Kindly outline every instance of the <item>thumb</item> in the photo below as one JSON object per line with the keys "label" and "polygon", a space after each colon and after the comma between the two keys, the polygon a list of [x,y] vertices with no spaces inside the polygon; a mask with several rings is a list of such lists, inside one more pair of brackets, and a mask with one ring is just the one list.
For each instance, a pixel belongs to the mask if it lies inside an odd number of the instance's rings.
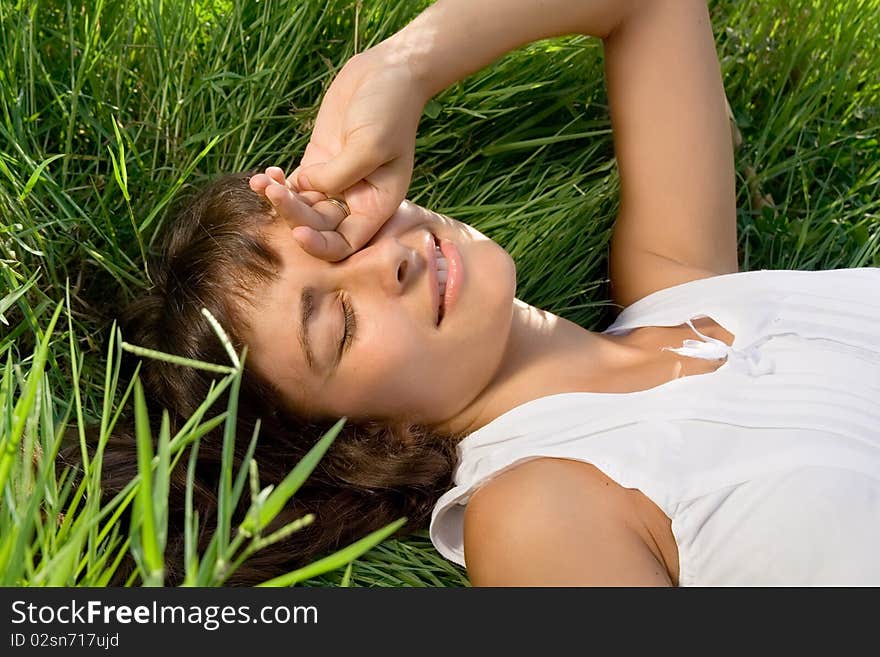
{"label": "thumb", "polygon": [[308,166],[301,166],[298,173],[297,184],[301,190],[310,190],[319,191],[325,194],[335,194],[347,189],[360,180],[366,178],[384,163],[377,150],[360,148],[353,145],[348,147],[339,154],[329,161]]}

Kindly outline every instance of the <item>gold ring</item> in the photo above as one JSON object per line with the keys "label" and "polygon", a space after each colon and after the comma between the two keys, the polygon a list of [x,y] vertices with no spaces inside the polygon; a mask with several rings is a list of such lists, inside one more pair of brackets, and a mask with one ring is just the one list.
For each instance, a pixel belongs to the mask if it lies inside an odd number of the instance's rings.
{"label": "gold ring", "polygon": [[332,197],[328,197],[323,200],[332,204],[342,210],[345,216],[349,216],[351,213],[347,203],[343,200],[336,198]]}

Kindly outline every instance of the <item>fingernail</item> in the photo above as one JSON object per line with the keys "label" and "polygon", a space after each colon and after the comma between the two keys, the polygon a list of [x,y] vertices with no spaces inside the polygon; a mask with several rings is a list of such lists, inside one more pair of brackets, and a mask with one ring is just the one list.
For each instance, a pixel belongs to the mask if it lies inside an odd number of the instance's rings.
{"label": "fingernail", "polygon": [[313,189],[310,181],[308,177],[304,174],[300,174],[299,177],[301,187],[308,189]]}

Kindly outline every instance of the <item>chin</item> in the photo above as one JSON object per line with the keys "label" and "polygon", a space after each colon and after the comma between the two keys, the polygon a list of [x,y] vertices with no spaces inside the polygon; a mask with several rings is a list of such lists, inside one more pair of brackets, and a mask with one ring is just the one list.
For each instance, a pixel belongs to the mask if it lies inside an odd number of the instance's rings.
{"label": "chin", "polygon": [[476,264],[481,274],[477,279],[478,284],[471,287],[472,301],[471,309],[475,312],[479,326],[474,334],[480,336],[480,341],[486,347],[482,355],[489,360],[488,369],[493,370],[500,362],[504,352],[511,327],[516,290],[516,267],[514,261],[508,252],[495,242],[487,240],[479,247],[482,252],[479,258],[473,258],[472,262]]}

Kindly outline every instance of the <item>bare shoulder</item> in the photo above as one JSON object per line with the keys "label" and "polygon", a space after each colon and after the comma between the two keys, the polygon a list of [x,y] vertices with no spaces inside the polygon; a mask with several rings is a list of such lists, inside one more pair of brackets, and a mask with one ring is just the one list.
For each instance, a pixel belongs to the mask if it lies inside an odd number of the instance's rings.
{"label": "bare shoulder", "polygon": [[651,548],[640,530],[637,509],[629,492],[590,464],[569,459],[539,458],[522,463],[496,476],[474,494],[467,505],[464,523],[465,558],[471,584],[478,586],[669,586],[671,581],[664,565]]}

